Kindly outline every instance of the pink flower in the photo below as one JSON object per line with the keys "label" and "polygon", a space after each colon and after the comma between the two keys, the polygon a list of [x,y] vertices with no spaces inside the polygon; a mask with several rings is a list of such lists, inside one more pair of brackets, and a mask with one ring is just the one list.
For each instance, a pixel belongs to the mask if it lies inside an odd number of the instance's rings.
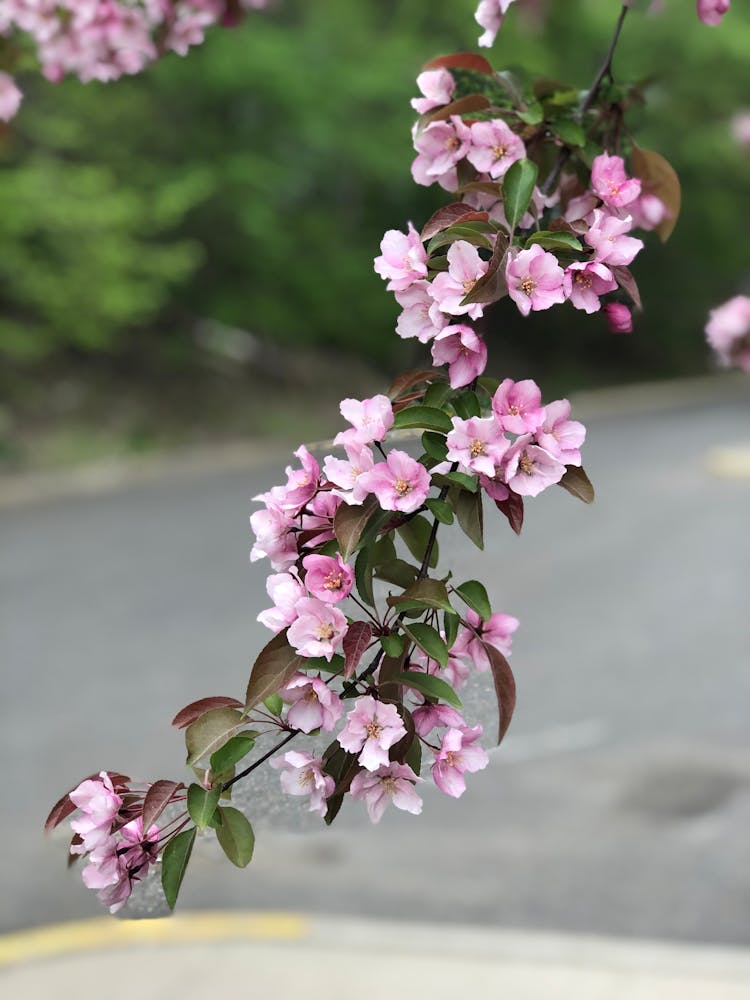
{"label": "pink flower", "polygon": [[490,121],[481,121],[471,124],[471,147],[467,154],[467,159],[479,172],[488,174],[493,178],[502,178],[512,163],[525,157],[526,152],[524,143],[501,118]]}
{"label": "pink flower", "polygon": [[7,122],[11,120],[17,113],[24,96],[17,86],[12,76],[5,72],[0,71],[0,120]]}
{"label": "pink flower", "polygon": [[597,209],[593,212],[594,222],[585,236],[586,242],[595,249],[595,261],[613,266],[629,265],[643,247],[643,241],[624,235],[632,229],[632,218],[628,216],[622,219]]}
{"label": "pink flower", "polygon": [[728,11],[730,7],[730,0],[697,0],[697,12],[698,16],[703,23],[709,26],[717,26]]}
{"label": "pink flower", "polygon": [[307,547],[313,549],[335,538],[333,530],[333,519],[337,510],[341,503],[341,497],[331,490],[321,490],[313,498],[308,505],[309,513],[303,513],[300,520],[302,530],[306,532],[318,531],[319,532],[306,540]]}
{"label": "pink flower", "polygon": [[93,889],[101,889],[119,882],[124,873],[124,866],[120,862],[117,851],[117,839],[113,836],[109,836],[94,848],[88,855],[88,863],[83,869],[81,874],[85,887]]}
{"label": "pink flower", "polygon": [[297,606],[300,600],[307,596],[305,588],[294,571],[269,576],[266,582],[266,590],[273,603],[273,607],[261,612],[256,619],[276,634],[293,623],[297,617]]}
{"label": "pink flower", "polygon": [[431,485],[429,473],[421,464],[402,451],[394,450],[389,453],[386,461],[376,464],[371,471],[361,476],[359,481],[362,488],[375,495],[383,510],[396,510],[408,513],[415,511],[424,503]]}
{"label": "pink flower", "polygon": [[353,779],[350,788],[351,798],[365,801],[369,817],[372,823],[379,823],[389,802],[399,809],[417,815],[422,812],[422,801],[415,789],[415,783],[421,780],[408,765],[392,763],[373,772],[367,771],[359,771]]}
{"label": "pink flower", "polygon": [[650,193],[644,193],[627,208],[632,217],[634,228],[639,228],[648,231],[655,229],[671,215],[664,202],[655,195]]}
{"label": "pink flower", "polygon": [[101,771],[100,780],[89,779],[80,783],[70,794],[70,799],[80,810],[82,814],[79,818],[71,821],[71,827],[83,842],[71,848],[71,853],[82,854],[94,850],[109,840],[112,824],[122,805],[122,799],[115,791],[111,779],[106,771]]}
{"label": "pink flower", "polygon": [[327,799],[332,795],[335,788],[334,778],[322,773],[322,761],[305,752],[291,751],[278,758],[271,760],[271,766],[282,771],[280,778],[281,789],[287,794],[298,796],[303,795],[310,795],[309,811],[325,817],[327,809]]}
{"label": "pink flower", "polygon": [[334,439],[335,444],[351,444],[355,442],[360,445],[364,445],[377,441],[382,441],[393,424],[394,418],[391,402],[386,395],[378,395],[361,401],[349,398],[342,400],[340,404],[340,411],[342,415],[352,426],[356,432],[353,436],[348,432],[343,432]]}
{"label": "pink flower", "polygon": [[290,465],[286,469],[287,481],[286,485],[274,487],[266,493],[257,495],[254,499],[280,511],[292,518],[296,516],[314,495],[318,488],[320,475],[320,467],[317,461],[303,445],[293,453],[301,462],[301,468],[293,469]]}
{"label": "pink flower", "polygon": [[371,470],[374,465],[374,458],[372,452],[368,447],[359,445],[355,442],[349,441],[344,446],[348,457],[348,461],[329,456],[324,460],[324,471],[328,481],[338,488],[334,492],[349,504],[358,505],[362,503],[367,495],[367,490],[362,487],[360,480],[363,474]]}
{"label": "pink flower", "polygon": [[481,0],[475,14],[475,19],[480,26],[485,29],[477,42],[481,47],[491,47],[502,24],[507,11],[514,0]]}
{"label": "pink flower", "polygon": [[298,555],[295,537],[291,530],[292,522],[290,517],[280,510],[268,506],[267,509],[254,512],[250,518],[251,527],[256,537],[256,541],[250,553],[251,563],[267,556],[275,570],[287,570],[296,560]]}
{"label": "pink flower", "polygon": [[586,430],[581,422],[568,420],[571,408],[567,398],[549,403],[544,409],[544,421],[536,433],[537,443],[550,455],[566,465],[581,466],[580,448],[585,440]]}
{"label": "pink flower", "polygon": [[511,655],[513,634],[520,624],[518,619],[513,616],[502,613],[494,613],[484,622],[476,612],[469,610],[465,617],[471,628],[461,627],[452,651],[459,656],[467,658],[479,672],[488,671],[490,664],[486,651],[482,645],[483,640],[507,657]]}
{"label": "pink flower", "polygon": [[321,728],[327,731],[331,731],[343,714],[343,706],[340,698],[319,676],[311,677],[303,673],[296,673],[283,688],[279,690],[279,694],[284,701],[292,706],[287,713],[288,722],[295,728],[305,733]]}
{"label": "pink flower", "polygon": [[736,296],[711,311],[709,320],[705,329],[708,343],[715,349],[723,365],[735,364],[750,374],[750,296]]}
{"label": "pink flower", "polygon": [[737,113],[732,119],[730,124],[733,137],[746,151],[750,151],[750,110],[745,109]]}
{"label": "pink flower", "polygon": [[455,316],[467,314],[473,319],[479,318],[483,313],[482,305],[478,303],[462,305],[462,301],[471,291],[476,283],[487,271],[488,262],[481,260],[477,249],[466,241],[458,240],[451,245],[447,254],[448,270],[439,273],[432,282],[430,290],[438,311]]}
{"label": "pink flower", "polygon": [[342,559],[340,553],[333,557],[322,555],[312,554],[303,558],[303,566],[307,572],[305,578],[305,586],[312,595],[327,604],[334,604],[346,598],[352,590],[354,578],[354,570]]}
{"label": "pink flower", "polygon": [[381,243],[382,255],[374,259],[374,270],[384,279],[389,279],[387,289],[393,291],[402,291],[415,282],[425,277],[427,273],[427,254],[419,235],[410,221],[407,235],[395,229],[387,231]]}
{"label": "pink flower", "polygon": [[629,204],[639,197],[641,191],[641,183],[639,179],[627,177],[623,159],[618,156],[611,156],[605,152],[594,158],[591,177],[593,190],[604,203],[613,208],[618,208]]}
{"label": "pink flower", "polygon": [[449,461],[459,463],[461,471],[480,473],[490,477],[495,475],[510,444],[494,417],[462,419],[458,417],[452,418],[453,429],[447,436],[446,441],[448,449],[447,456]]}
{"label": "pink flower", "polygon": [[406,730],[395,706],[377,701],[370,695],[359,697],[354,708],[348,713],[346,725],[339,735],[337,740],[343,749],[351,753],[358,753],[358,762],[369,771],[377,771],[380,767],[389,765],[388,750],[406,735]]}
{"label": "pink flower", "polygon": [[538,244],[533,244],[529,249],[523,250],[510,259],[506,269],[506,277],[509,294],[516,303],[522,315],[526,316],[532,311],[544,310],[565,301],[564,280],[564,272],[554,255],[543,250]]}
{"label": "pink flower", "polygon": [[587,191],[582,194],[570,199],[563,217],[567,222],[572,223],[587,219],[599,204],[599,200],[591,191]]}
{"label": "pink flower", "polygon": [[448,322],[448,317],[438,309],[432,309],[435,303],[431,293],[431,284],[427,281],[418,281],[404,291],[396,293],[395,298],[403,310],[398,319],[396,329],[397,334],[403,339],[416,338],[422,343],[429,343]]}
{"label": "pink flower", "polygon": [[432,768],[432,776],[438,788],[447,795],[458,798],[464,793],[466,787],[464,773],[468,772],[472,773],[485,768],[489,762],[486,752],[479,746],[474,745],[482,733],[482,726],[473,727],[451,728],[444,734],[440,748],[435,755],[435,762]]}
{"label": "pink flower", "polygon": [[455,89],[455,82],[449,71],[443,67],[438,69],[425,71],[417,77],[417,84],[423,97],[411,99],[411,106],[421,115],[435,108],[450,103]]}
{"label": "pink flower", "polygon": [[507,486],[498,476],[492,477],[482,476],[480,478],[480,485],[492,500],[499,501],[505,500],[510,496],[510,492]]}
{"label": "pink flower", "polygon": [[541,391],[536,383],[529,379],[515,382],[511,379],[505,379],[499,386],[493,397],[492,407],[495,418],[502,429],[515,434],[533,433],[540,427],[544,418],[544,411],[541,400]]}
{"label": "pink flower", "polygon": [[588,314],[598,311],[602,307],[598,297],[617,289],[617,283],[607,267],[599,262],[581,262],[577,261],[570,264],[565,272],[566,282],[566,293],[575,308],[583,310]]}
{"label": "pink flower", "polygon": [[412,176],[417,184],[428,185],[437,182],[447,190],[453,190],[457,187],[456,164],[466,156],[471,144],[471,135],[469,129],[458,116],[451,116],[450,121],[438,121],[432,123],[415,137],[414,145],[418,155],[412,165]]}
{"label": "pink flower", "polygon": [[302,598],[297,605],[298,617],[289,628],[287,635],[290,645],[303,657],[324,657],[330,662],[335,653],[340,646],[348,627],[345,616],[337,609],[320,601],[316,598]]}
{"label": "pink flower", "polygon": [[413,710],[413,718],[417,735],[425,738],[434,728],[447,727],[460,728],[465,726],[465,721],[458,711],[448,705],[427,703]]}
{"label": "pink flower", "polygon": [[564,465],[541,448],[532,444],[531,434],[520,437],[508,452],[504,474],[507,485],[520,496],[536,496],[549,486],[558,483],[567,470]]}
{"label": "pink flower", "polygon": [[631,333],[633,329],[632,316],[629,308],[624,304],[615,302],[611,302],[604,305],[604,310],[609,326],[611,333]]}
{"label": "pink flower", "polygon": [[455,389],[469,384],[484,371],[487,361],[487,349],[485,343],[470,327],[463,325],[453,325],[445,328],[434,340],[432,346],[432,358],[436,365],[448,364],[450,386]]}

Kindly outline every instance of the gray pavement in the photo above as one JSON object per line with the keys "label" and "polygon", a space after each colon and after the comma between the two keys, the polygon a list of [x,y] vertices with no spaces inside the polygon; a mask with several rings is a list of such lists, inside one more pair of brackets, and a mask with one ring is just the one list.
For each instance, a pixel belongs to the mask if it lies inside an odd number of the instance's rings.
{"label": "gray pavement", "polygon": [[[748,614],[750,480],[713,476],[709,454],[716,445],[750,444],[750,390],[746,399],[664,405],[650,412],[626,411],[591,418],[584,462],[599,492],[591,509],[555,488],[530,504],[520,540],[496,519],[483,557],[456,542],[443,541],[444,560],[459,575],[486,578],[495,606],[522,618],[513,656],[520,703],[508,740],[459,803],[428,793],[420,819],[394,813],[373,829],[357,808],[346,808],[333,828],[303,835],[260,831],[255,861],[239,874],[203,843],[185,882],[183,906],[292,909],[317,912],[739,944],[750,944],[750,628]],[[251,496],[275,482],[288,455],[277,455],[248,469],[206,470],[127,484],[107,493],[0,509],[0,657],[3,663],[0,750],[6,786],[2,807],[5,858],[0,877],[0,931],[100,913],[96,900],[65,867],[62,842],[44,842],[39,831],[47,807],[63,790],[91,771],[105,766],[145,778],[182,776],[183,743],[167,723],[177,707],[208,693],[242,693],[250,663],[265,634],[254,618],[265,604],[263,565],[248,566],[248,517]]]}

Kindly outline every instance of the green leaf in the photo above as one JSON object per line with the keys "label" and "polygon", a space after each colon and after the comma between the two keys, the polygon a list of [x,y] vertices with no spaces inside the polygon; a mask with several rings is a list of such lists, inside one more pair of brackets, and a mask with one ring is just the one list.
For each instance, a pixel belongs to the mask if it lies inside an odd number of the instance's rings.
{"label": "green leaf", "polygon": [[439,663],[441,667],[445,668],[448,662],[449,652],[445,643],[438,633],[433,627],[421,622],[416,622],[403,625],[404,631],[429,657]]}
{"label": "green leaf", "polygon": [[[413,556],[421,563],[426,552],[432,530],[432,525],[424,516],[418,515],[402,525],[397,529],[400,536]],[[429,565],[432,569],[437,565],[439,556],[437,543],[435,543]]]}
{"label": "green leaf", "polygon": [[447,448],[445,436],[433,432],[425,431],[422,436],[422,444],[425,451],[429,456],[439,462],[445,461],[447,457]]}
{"label": "green leaf", "polygon": [[454,514],[449,504],[442,500],[434,498],[426,500],[426,505],[430,511],[436,518],[440,522],[447,525],[451,525],[454,520]]}
{"label": "green leaf", "polygon": [[577,122],[571,119],[562,118],[555,121],[552,126],[552,130],[567,146],[578,147],[583,147],[586,143],[586,135],[581,125]]}
{"label": "green leaf", "polygon": [[505,213],[509,226],[514,229],[528,209],[536,182],[538,171],[536,164],[526,158],[513,163],[506,173],[503,183]]}
{"label": "green leaf", "polygon": [[335,535],[339,545],[342,557],[346,562],[357,548],[364,531],[372,515],[380,510],[377,499],[370,494],[361,505],[352,505],[341,503],[335,513],[333,526]]}
{"label": "green leaf", "polygon": [[453,405],[456,412],[461,419],[469,419],[473,417],[480,417],[481,411],[479,401],[475,393],[471,391],[466,391],[453,400]]}
{"label": "green leaf", "polygon": [[449,613],[446,611],[443,616],[444,631],[446,644],[450,650],[453,646],[457,637],[460,621],[459,616],[454,613]]}
{"label": "green leaf", "polygon": [[225,806],[220,808],[221,824],[215,829],[218,841],[228,859],[236,866],[242,868],[246,867],[252,859],[255,839],[252,827],[243,813],[233,807]]}
{"label": "green leaf", "polygon": [[523,112],[519,111],[516,112],[517,117],[526,124],[534,126],[541,123],[544,118],[544,112],[542,106],[539,102],[533,101],[527,105],[527,109]]}
{"label": "green leaf", "polygon": [[491,617],[492,611],[486,589],[480,582],[472,580],[466,582],[455,588],[455,591],[468,606],[478,614],[484,622]]}
{"label": "green leaf", "polygon": [[366,546],[361,549],[357,555],[354,568],[357,591],[361,599],[372,607],[375,607],[375,601],[372,582],[373,571],[372,558],[372,546]]}
{"label": "green leaf", "polygon": [[329,662],[325,657],[305,658],[304,667],[306,671],[324,672],[334,674],[338,674],[343,672],[345,663],[344,658],[341,654],[335,654]]}
{"label": "green leaf", "polygon": [[185,732],[185,741],[188,754],[187,765],[192,766],[203,758],[212,754],[222,746],[241,728],[245,725],[241,712],[232,708],[217,708],[208,711],[188,726]]}
{"label": "green leaf", "polygon": [[189,786],[187,793],[187,806],[189,814],[198,829],[206,829],[217,807],[220,795],[220,785],[209,790],[199,785],[194,783]]}
{"label": "green leaf", "polygon": [[423,399],[423,402],[425,406],[441,409],[447,399],[453,391],[449,383],[444,381],[436,381],[428,386]]}
{"label": "green leaf", "polygon": [[278,694],[271,694],[263,702],[264,705],[271,714],[278,717],[282,712],[284,703]]}
{"label": "green leaf", "polygon": [[426,578],[417,581],[405,590],[402,595],[389,598],[387,602],[390,606],[398,607],[402,603],[413,603],[420,607],[453,611],[445,584],[442,581]]}
{"label": "green leaf", "polygon": [[446,702],[457,709],[461,709],[461,702],[452,687],[441,679],[425,673],[408,671],[400,674],[395,678],[398,683],[419,691],[429,697]]}
{"label": "green leaf", "polygon": [[380,643],[387,656],[394,658],[400,657],[403,652],[404,645],[403,636],[392,633],[388,635],[380,637]]}
{"label": "green leaf", "polygon": [[428,255],[432,255],[434,251],[443,246],[452,244],[459,240],[470,243],[475,246],[490,250],[494,249],[494,244],[484,232],[494,232],[493,227],[486,227],[483,231],[475,228],[476,224],[468,224],[451,226],[431,239],[427,245],[426,251]]}
{"label": "green leaf", "polygon": [[[252,750],[255,744],[256,733],[248,731],[234,736],[221,748],[212,754],[210,760],[211,770],[217,773],[229,770]],[[279,715],[280,711],[273,714]]]}
{"label": "green leaf", "polygon": [[572,250],[578,252],[583,250],[581,243],[573,234],[563,231],[554,232],[550,231],[541,231],[530,236],[526,243],[526,247],[537,244],[548,250]]}
{"label": "green leaf", "polygon": [[164,894],[170,910],[174,910],[186,869],[189,862],[197,831],[195,826],[181,832],[169,842],[163,852],[161,868],[161,878]]}
{"label": "green leaf", "polygon": [[245,713],[249,711],[258,704],[284,686],[294,673],[303,667],[303,659],[289,646],[285,630],[274,637],[259,654],[252,668],[246,692]]}
{"label": "green leaf", "polygon": [[443,474],[436,474],[433,478],[433,482],[439,485],[457,486],[462,489],[474,493],[477,491],[478,485],[477,477],[456,471]]}
{"label": "green leaf", "polygon": [[378,578],[394,584],[403,588],[408,588],[414,581],[418,572],[417,568],[404,560],[400,559],[395,559],[383,564],[377,568],[376,573]]}
{"label": "green leaf", "polygon": [[422,757],[421,742],[416,735],[404,757],[404,761],[418,777],[420,774]]}
{"label": "green leaf", "polygon": [[595,498],[594,488],[583,468],[570,465],[572,466],[567,466],[566,471],[558,485],[562,486],[565,489],[572,495],[586,503],[592,503]]}
{"label": "green leaf", "polygon": [[418,428],[427,428],[431,430],[439,431],[448,434],[452,429],[452,423],[449,417],[442,410],[432,407],[416,405],[404,408],[395,414],[393,429]]}
{"label": "green leaf", "polygon": [[458,495],[454,505],[459,524],[464,532],[481,551],[484,547],[483,532],[483,500],[481,492],[471,493],[463,489]]}

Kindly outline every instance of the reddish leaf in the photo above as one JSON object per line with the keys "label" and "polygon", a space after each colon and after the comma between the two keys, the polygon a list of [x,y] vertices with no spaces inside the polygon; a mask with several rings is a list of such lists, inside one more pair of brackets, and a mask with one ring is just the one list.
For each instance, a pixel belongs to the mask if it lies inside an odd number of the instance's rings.
{"label": "reddish leaf", "polygon": [[401,397],[393,403],[392,408],[394,414],[423,398],[425,393],[424,390],[420,390]]}
{"label": "reddish leaf", "polygon": [[361,505],[340,504],[334,516],[334,532],[340,548],[342,558],[347,561],[356,549],[367,523],[375,511],[379,509],[378,502],[374,495],[369,495]]}
{"label": "reddish leaf", "polygon": [[249,710],[284,686],[296,671],[303,667],[303,659],[289,645],[285,630],[273,638],[264,648],[258,656],[252,668],[247,688],[245,709]]}
{"label": "reddish leaf", "polygon": [[642,180],[645,192],[656,195],[666,206],[668,213],[667,218],[655,229],[662,242],[666,242],[672,234],[679,217],[681,206],[681,187],[678,175],[669,162],[659,153],[634,147],[631,158],[634,175]]}
{"label": "reddish leaf", "polygon": [[387,394],[390,400],[394,400],[407,391],[416,385],[445,379],[444,373],[436,370],[410,370],[399,375],[394,381],[390,387]]}
{"label": "reddish leaf", "polygon": [[461,193],[469,192],[473,191],[493,196],[499,200],[502,199],[503,193],[502,185],[500,182],[480,181],[471,181],[463,185],[460,188]]}
{"label": "reddish leaf", "polygon": [[492,256],[490,259],[488,269],[483,276],[479,278],[466,296],[462,299],[462,304],[476,303],[489,304],[496,302],[507,294],[507,285],[505,277],[505,264],[508,248],[508,239],[502,235],[498,234]]}
{"label": "reddish leaf", "polygon": [[426,241],[452,226],[462,222],[480,221],[489,222],[489,213],[475,210],[463,202],[455,202],[437,210],[422,229],[421,236],[422,241]]}
{"label": "reddish leaf", "polygon": [[423,71],[444,68],[450,69],[455,68],[469,69],[489,75],[493,75],[493,69],[490,63],[482,56],[469,52],[460,52],[434,58],[426,63],[423,67]]}
{"label": "reddish leaf", "polygon": [[184,707],[174,718],[171,724],[176,728],[180,729],[184,728],[208,711],[214,708],[225,707],[243,708],[242,703],[235,698],[220,696],[211,696],[196,701]]}
{"label": "reddish leaf", "polygon": [[70,843],[67,861],[67,867],[70,868],[78,861],[81,856],[79,853],[71,853],[73,847],[77,847],[83,843],[83,839],[76,833],[74,833]]}
{"label": "reddish leaf", "polygon": [[498,733],[498,744],[501,743],[510,724],[516,705],[516,688],[513,673],[505,657],[494,646],[482,640],[482,645],[489,659],[498,705],[499,718]]}
{"label": "reddish leaf", "polygon": [[611,266],[610,268],[619,286],[623,289],[633,302],[638,309],[642,309],[642,302],[637,283],[634,277],[628,267],[620,265],[621,266]]}
{"label": "reddish leaf", "polygon": [[156,820],[178,790],[184,787],[183,783],[167,780],[158,780],[152,784],[145,796],[143,803],[142,816],[142,828],[145,833]]}
{"label": "reddish leaf", "polygon": [[344,676],[347,680],[351,678],[357,667],[372,638],[372,627],[368,622],[358,621],[350,624],[343,640],[343,650],[345,658],[345,665]]}
{"label": "reddish leaf", "polygon": [[454,115],[458,116],[479,110],[485,110],[490,107],[490,102],[484,95],[472,94],[461,98],[447,105],[429,112],[420,118],[418,125],[420,132],[433,122],[447,119]]}
{"label": "reddish leaf", "polygon": [[592,503],[595,498],[594,488],[583,468],[571,465],[567,467],[566,472],[558,484],[568,491],[572,495],[586,503]]}
{"label": "reddish leaf", "polygon": [[497,509],[507,518],[512,529],[519,536],[522,530],[524,515],[524,504],[521,496],[511,492],[507,499],[500,501],[495,501]]}

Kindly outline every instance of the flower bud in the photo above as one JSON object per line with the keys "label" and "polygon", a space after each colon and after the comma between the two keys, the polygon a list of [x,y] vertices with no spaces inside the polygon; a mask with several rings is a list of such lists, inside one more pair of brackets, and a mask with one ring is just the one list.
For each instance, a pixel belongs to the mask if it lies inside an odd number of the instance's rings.
{"label": "flower bud", "polygon": [[633,329],[632,316],[629,308],[625,304],[614,302],[605,304],[604,309],[611,332],[620,334],[625,333],[631,333]]}

